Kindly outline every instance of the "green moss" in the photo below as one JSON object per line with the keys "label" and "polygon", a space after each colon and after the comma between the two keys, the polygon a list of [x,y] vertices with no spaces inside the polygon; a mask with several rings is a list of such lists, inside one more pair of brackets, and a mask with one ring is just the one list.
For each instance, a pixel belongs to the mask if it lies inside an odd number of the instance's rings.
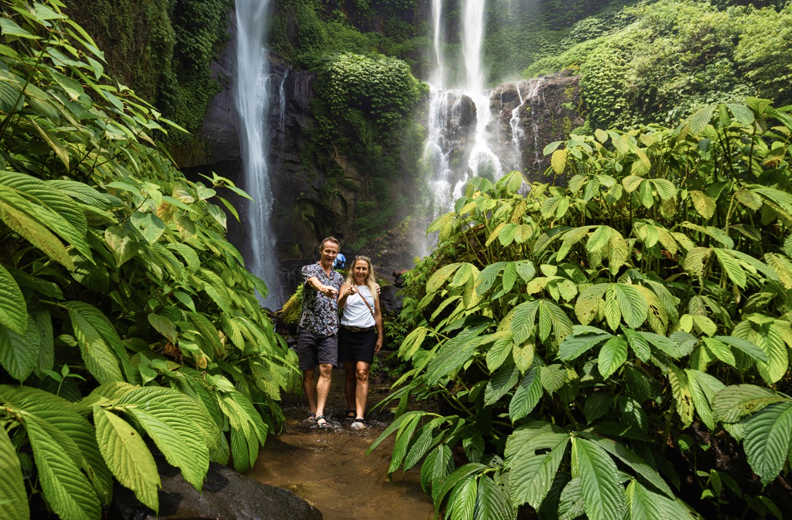
{"label": "green moss", "polygon": [[[210,100],[221,88],[220,82],[213,78],[209,67],[219,45],[228,39],[229,14],[234,0],[151,0],[144,2],[132,0],[74,0],[66,12],[91,33],[100,48],[106,48],[107,72],[153,103],[161,113],[190,131],[199,129]],[[171,142],[184,143],[190,137],[174,133]]]}

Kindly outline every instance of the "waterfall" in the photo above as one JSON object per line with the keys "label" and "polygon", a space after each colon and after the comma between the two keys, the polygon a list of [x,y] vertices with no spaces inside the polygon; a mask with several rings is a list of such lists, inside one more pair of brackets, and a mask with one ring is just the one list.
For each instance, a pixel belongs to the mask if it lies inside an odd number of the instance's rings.
{"label": "waterfall", "polygon": [[277,271],[277,262],[275,254],[275,236],[272,230],[270,220],[272,214],[273,198],[267,162],[269,141],[268,122],[270,97],[268,76],[269,68],[267,57],[268,51],[265,46],[269,0],[236,0],[237,52],[237,64],[234,91],[237,111],[239,116],[239,129],[243,166],[244,188],[255,201],[246,201],[245,221],[249,256],[246,260],[247,268],[266,283],[270,292],[266,298],[260,298],[263,304],[273,307],[280,305],[283,301]]}
{"label": "waterfall", "polygon": [[[512,142],[518,162],[516,167],[524,172],[524,166],[522,159],[522,148],[520,144],[524,139],[525,132],[522,126],[521,114],[524,110],[526,103],[529,108],[533,109],[532,102],[537,99],[544,80],[540,78],[529,81],[527,91],[524,96],[521,86],[524,82],[514,84],[516,90],[519,96],[520,104],[512,110],[510,125],[512,133]],[[534,148],[535,152],[534,165],[538,164],[541,160],[538,150],[538,122],[535,116],[532,120],[532,133],[534,141]]]}
{"label": "waterfall", "polygon": [[[443,11],[442,0],[432,0],[432,20],[435,63],[430,75],[431,91],[427,140],[424,156],[424,164],[428,169],[427,186],[431,193],[431,216],[435,217],[451,208],[454,199],[460,196],[468,177],[483,175],[496,179],[503,175],[500,159],[493,153],[486,140],[486,130],[491,118],[489,106],[489,93],[485,89],[485,77],[481,58],[485,20],[485,0],[463,0],[462,15],[462,60],[465,72],[464,84],[456,88],[450,88],[444,84],[445,72],[441,16]],[[465,168],[461,171],[450,166],[454,144],[448,134],[459,128],[460,112],[466,108],[473,112],[464,102],[465,97],[471,100],[475,108],[475,133],[460,140],[467,143]]]}

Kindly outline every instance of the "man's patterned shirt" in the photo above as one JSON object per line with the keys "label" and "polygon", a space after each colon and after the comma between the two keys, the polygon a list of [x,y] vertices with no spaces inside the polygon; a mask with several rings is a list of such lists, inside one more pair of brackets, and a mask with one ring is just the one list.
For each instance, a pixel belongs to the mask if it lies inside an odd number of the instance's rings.
{"label": "man's patterned shirt", "polygon": [[[303,299],[302,312],[299,327],[307,329],[317,335],[328,336],[338,334],[338,314],[337,295],[329,297],[317,291],[312,287],[306,284],[303,291]],[[329,277],[319,263],[316,263],[302,267],[303,282],[306,283],[309,278],[315,277],[324,285],[331,286],[339,290],[344,281],[343,275],[333,270]]]}

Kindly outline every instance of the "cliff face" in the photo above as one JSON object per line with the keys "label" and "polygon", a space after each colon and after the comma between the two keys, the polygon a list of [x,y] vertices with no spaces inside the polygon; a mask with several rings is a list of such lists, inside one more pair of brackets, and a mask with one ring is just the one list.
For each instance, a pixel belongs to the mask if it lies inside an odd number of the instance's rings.
{"label": "cliff face", "polygon": [[[329,176],[313,163],[309,146],[311,132],[316,124],[311,107],[315,95],[312,87],[316,78],[312,73],[295,69],[275,54],[271,54],[269,83],[266,89],[270,108],[268,122],[270,179],[274,195],[273,226],[277,241],[276,255],[280,263],[287,266],[313,258],[318,243],[324,236],[333,235],[348,242],[355,238],[354,217],[361,203],[375,203],[376,199],[370,195],[368,172],[356,169],[348,159],[334,150],[331,159],[343,173],[343,182],[336,178],[332,189],[327,188]],[[549,165],[549,159],[541,154],[546,143],[567,138],[570,130],[583,122],[577,111],[580,101],[577,76],[554,75],[536,80],[526,80],[501,85],[491,91],[489,102],[489,122],[486,131],[489,148],[501,159],[503,171],[521,170],[531,179],[546,180],[543,174]],[[234,76],[235,58],[233,37],[212,68],[217,78],[226,78],[222,89],[209,104],[206,116],[191,145],[178,148],[173,152],[180,166],[193,173],[217,172],[244,187],[238,132],[238,120],[230,78]],[[446,99],[446,116],[440,145],[459,178],[464,177],[473,145],[478,116],[474,102],[466,95],[450,93]],[[242,226],[230,219],[230,238],[247,256],[254,253],[245,249],[249,241]],[[365,250],[376,255],[378,246],[393,249],[395,245],[392,239],[389,244],[372,244]],[[417,186],[397,186],[395,192],[403,194],[416,193]],[[243,213],[247,200],[237,199],[233,201]],[[426,115],[429,108],[425,107],[415,112]],[[407,252],[402,257],[409,259],[411,253]]]}

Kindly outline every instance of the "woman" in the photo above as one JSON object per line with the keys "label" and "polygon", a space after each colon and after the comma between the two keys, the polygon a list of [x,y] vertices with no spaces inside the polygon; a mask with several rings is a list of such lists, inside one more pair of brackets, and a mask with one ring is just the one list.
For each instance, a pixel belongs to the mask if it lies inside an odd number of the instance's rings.
{"label": "woman", "polygon": [[364,417],[369,386],[369,371],[375,355],[383,346],[383,327],[374,272],[369,257],[357,256],[350,267],[346,280],[339,292],[338,307],[343,310],[340,322],[338,339],[339,349],[339,361],[343,362],[345,375],[345,392],[348,405],[346,419],[353,420],[351,427],[355,429],[366,429]]}

